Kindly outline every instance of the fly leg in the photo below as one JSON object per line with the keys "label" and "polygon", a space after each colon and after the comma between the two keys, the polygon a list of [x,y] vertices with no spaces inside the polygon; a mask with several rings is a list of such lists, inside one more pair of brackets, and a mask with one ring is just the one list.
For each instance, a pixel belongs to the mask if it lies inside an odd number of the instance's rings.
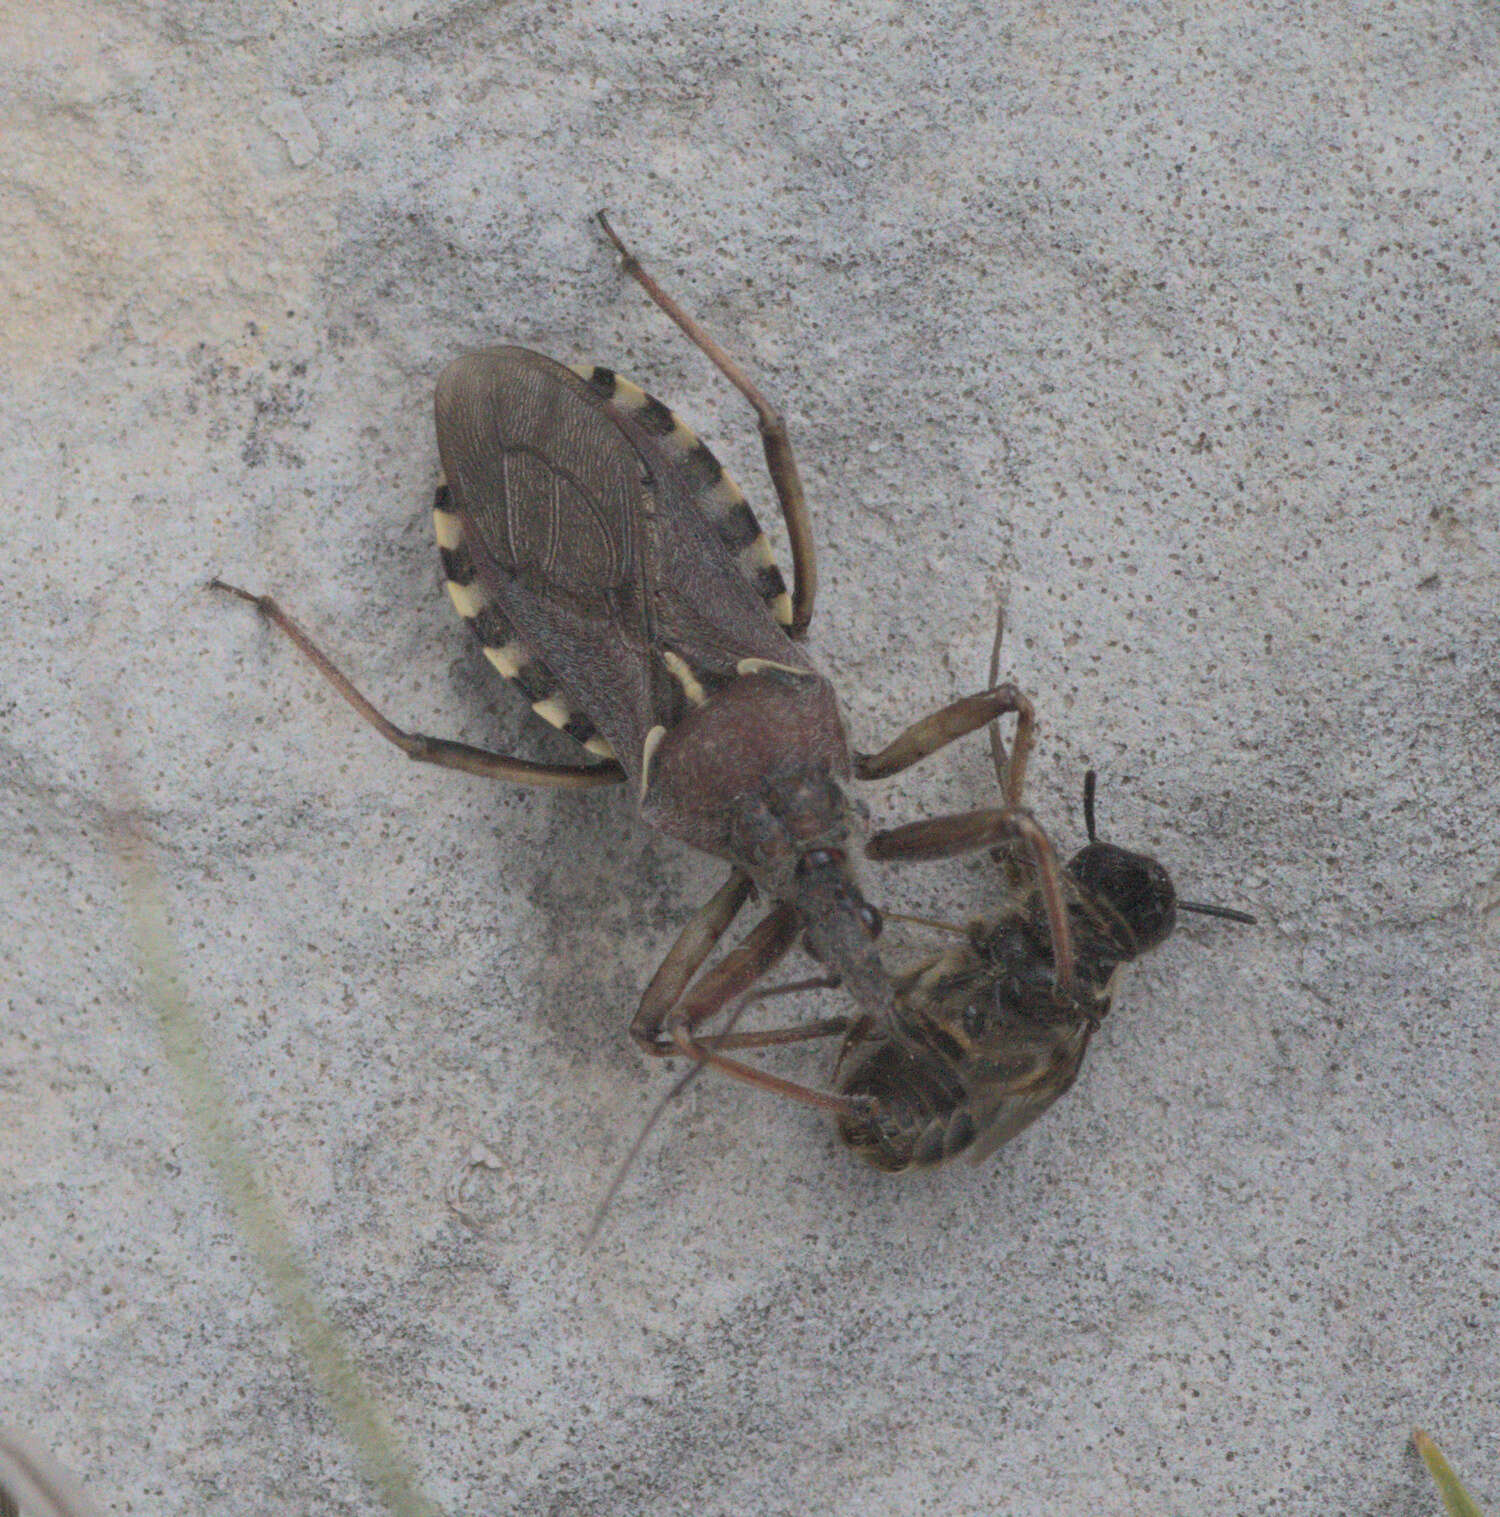
{"label": "fly leg", "polygon": [[622,781],[625,773],[614,761],[585,766],[539,763],[500,754],[458,742],[405,731],[392,724],[354,685],[289,614],[270,596],[255,594],[215,578],[209,586],[253,604],[268,621],[291,640],[335,690],[373,728],[412,759],[488,778],[552,788],[575,789],[591,788]]}
{"label": "fly leg", "polygon": [[748,401],[756,413],[768,470],[787,527],[793,567],[793,618],[788,634],[799,641],[806,633],[812,615],[817,586],[816,553],[805,495],[782,414],[771,406],[737,361],[709,335],[699,322],[647,272],[600,211],[597,216],[601,228],[620,255],[623,268]]}

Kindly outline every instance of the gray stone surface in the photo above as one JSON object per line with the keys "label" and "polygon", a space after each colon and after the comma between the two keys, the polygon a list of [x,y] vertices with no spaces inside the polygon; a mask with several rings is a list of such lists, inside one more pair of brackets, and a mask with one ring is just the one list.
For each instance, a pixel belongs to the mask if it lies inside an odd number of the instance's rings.
{"label": "gray stone surface", "polygon": [[[1490,5],[772,4],[61,4],[11,11],[4,25],[3,621],[0,1420],[28,1429],[113,1513],[367,1512],[370,1496],[220,1198],[139,986],[105,820],[121,769],[147,817],[212,1058],[298,1246],[435,1497],[450,1513],[1428,1514],[1437,1506],[1405,1439],[1425,1424],[1491,1505],[1500,1502],[1497,1115],[1500,278],[1500,26]],[[1070,847],[1083,768],[1098,765],[1107,835],[1158,851],[1190,893],[1258,911],[1256,930],[1192,924],[1130,977],[1075,1093],[992,1163],[892,1181],[855,1166],[815,1116],[708,1080],[667,1117],[591,1252],[578,1232],[668,1075],[633,1051],[624,1024],[654,964],[720,869],[640,830],[620,796],[520,793],[411,766],[364,729],[252,613],[204,592],[214,572],[278,592],[398,721],[539,756],[565,752],[480,665],[439,592],[429,526],[432,379],[453,354],[502,338],[620,367],[692,419],[770,515],[746,408],[620,274],[587,217],[599,204],[788,410],[816,516],[825,585],[814,641],[864,745],[981,680],[996,594],[1009,599],[1009,672],[1036,692],[1045,725],[1032,798]],[[986,759],[975,741],[870,794],[881,820],[986,803]],[[984,861],[881,874],[883,900],[964,919],[997,899]],[[826,1075],[831,1051],[777,1066]]]}

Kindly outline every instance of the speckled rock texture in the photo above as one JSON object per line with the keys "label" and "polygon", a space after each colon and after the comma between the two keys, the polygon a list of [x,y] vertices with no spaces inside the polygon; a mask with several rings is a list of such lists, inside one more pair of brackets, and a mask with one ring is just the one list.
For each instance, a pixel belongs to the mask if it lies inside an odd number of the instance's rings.
{"label": "speckled rock texture", "polygon": [[[0,588],[4,880],[0,884],[0,1421],[26,1430],[112,1514],[368,1513],[374,1500],[221,1196],[141,984],[108,817],[133,795],[162,876],[208,1055],[299,1251],[435,1502],[448,1514],[1081,1516],[1190,1513],[1426,1517],[1438,1504],[1406,1440],[1425,1425],[1488,1504],[1500,1505],[1500,1009],[1500,157],[1500,22],[1491,4],[784,3],[58,3],[5,16],[0,448],[10,544]],[[433,378],[456,353],[504,339],[619,368],[682,411],[774,520],[748,408],[620,271],[589,216],[599,206],[787,411],[813,509],[824,581],[812,643],[864,748],[982,681],[997,597],[1008,605],[1007,673],[1035,692],[1043,727],[1030,795],[1064,849],[1077,845],[1082,771],[1100,769],[1102,832],[1160,855],[1188,894],[1257,912],[1256,929],[1193,922],[1128,977],[1074,1092],[991,1162],[892,1180],[854,1164],[816,1114],[703,1079],[654,1133],[595,1245],[578,1242],[597,1197],[671,1075],[633,1048],[625,1025],[654,966],[723,869],[642,830],[623,795],[530,793],[410,765],[358,721],[251,609],[205,591],[214,573],[277,593],[397,722],[538,758],[568,755],[479,660],[440,592],[431,530]],[[865,794],[880,823],[991,802],[985,746],[976,738]],[[961,922],[995,907],[1000,886],[984,857],[870,873],[882,904]],[[782,1052],[772,1067],[826,1081],[831,1047]],[[919,958],[930,937],[893,927],[893,961]]]}

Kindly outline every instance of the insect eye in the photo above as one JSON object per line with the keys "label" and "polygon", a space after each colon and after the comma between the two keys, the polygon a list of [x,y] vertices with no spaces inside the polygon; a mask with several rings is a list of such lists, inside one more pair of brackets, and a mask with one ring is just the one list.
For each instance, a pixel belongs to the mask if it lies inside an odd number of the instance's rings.
{"label": "insect eye", "polygon": [[872,939],[879,937],[883,929],[883,916],[877,908],[868,902],[862,902],[859,908],[859,916],[867,932]]}

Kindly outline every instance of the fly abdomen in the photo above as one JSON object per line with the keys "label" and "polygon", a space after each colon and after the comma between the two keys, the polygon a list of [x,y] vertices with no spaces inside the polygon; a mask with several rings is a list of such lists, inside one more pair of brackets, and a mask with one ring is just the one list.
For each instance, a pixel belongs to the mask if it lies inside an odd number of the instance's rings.
{"label": "fly abdomen", "polygon": [[958,1154],[972,1142],[976,1128],[966,1108],[964,1087],[955,1075],[953,1065],[897,1040],[882,1040],[856,1061],[840,1083],[840,1093],[857,1099],[870,1098],[868,1107],[838,1120],[842,1140],[872,1167],[888,1172],[938,1164]]}

